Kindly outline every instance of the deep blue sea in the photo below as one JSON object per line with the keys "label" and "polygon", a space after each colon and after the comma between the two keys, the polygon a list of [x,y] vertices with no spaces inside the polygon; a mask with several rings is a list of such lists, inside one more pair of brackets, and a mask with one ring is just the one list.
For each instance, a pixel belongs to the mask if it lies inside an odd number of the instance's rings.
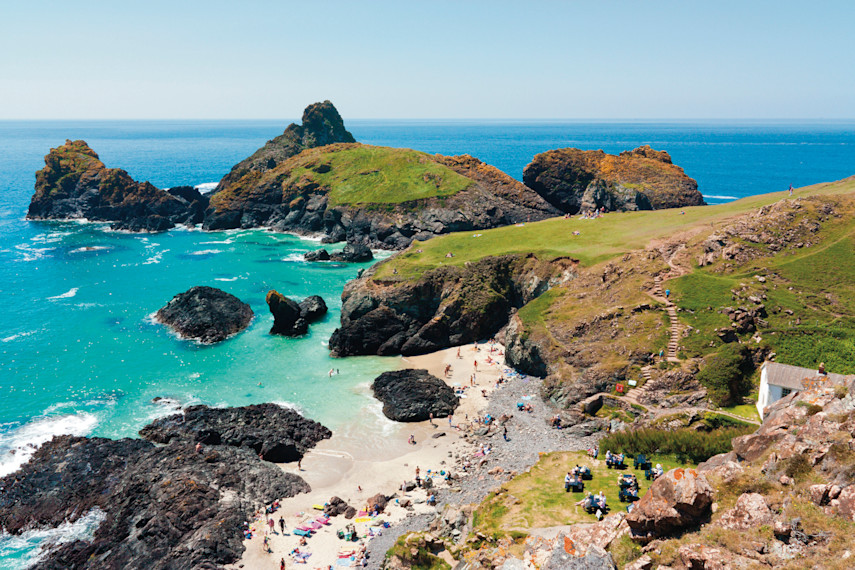
{"label": "deep blue sea", "polygon": [[[319,246],[312,240],[261,231],[205,232],[180,230],[154,235],[131,235],[109,231],[105,225],[70,222],[28,222],[24,218],[33,189],[35,171],[43,166],[43,155],[69,138],[86,140],[108,167],[119,167],[160,187],[214,184],[236,163],[283,130],[288,120],[263,121],[53,122],[0,122],[0,292],[5,308],[0,328],[0,477],[16,469],[39,444],[60,433],[116,437],[133,436],[144,423],[175,408],[152,403],[154,397],[168,398],[168,404],[240,405],[268,401],[290,404],[333,428],[354,422],[381,433],[387,426],[366,386],[380,372],[398,365],[398,359],[366,357],[332,360],[325,343],[338,322],[342,287],[363,266],[302,263],[301,254]],[[348,121],[348,128],[360,142],[449,154],[469,153],[521,180],[523,168],[536,153],[565,146],[615,153],[645,144],[664,150],[697,181],[709,204],[855,175],[855,122],[803,123],[748,123]],[[216,346],[201,346],[178,339],[149,318],[175,294],[201,284],[219,287],[249,303],[257,314],[248,330]],[[263,298],[271,287],[297,298],[320,293],[332,308],[329,315],[303,338],[287,339],[267,335],[272,321]],[[31,532],[21,539],[0,535],[0,568],[17,568],[33,562],[34,547],[47,537],[70,536],[85,529],[79,525],[56,532]],[[341,373],[329,377],[331,367]]]}

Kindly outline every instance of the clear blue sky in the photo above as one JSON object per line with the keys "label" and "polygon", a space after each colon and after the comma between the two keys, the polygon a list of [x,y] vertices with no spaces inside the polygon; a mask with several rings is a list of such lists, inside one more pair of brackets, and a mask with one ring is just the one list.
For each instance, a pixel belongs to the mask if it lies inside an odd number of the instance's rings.
{"label": "clear blue sky", "polygon": [[345,118],[758,118],[855,118],[855,1],[593,1],[576,2],[426,1],[259,2],[183,1],[3,1],[0,20],[0,119],[182,118],[295,118],[309,102],[331,98]]}

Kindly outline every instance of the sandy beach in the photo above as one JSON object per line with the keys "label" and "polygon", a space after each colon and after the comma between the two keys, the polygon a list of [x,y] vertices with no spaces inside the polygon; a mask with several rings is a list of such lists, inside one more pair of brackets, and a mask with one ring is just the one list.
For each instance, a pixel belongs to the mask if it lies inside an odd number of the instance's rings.
{"label": "sandy beach", "polygon": [[[372,535],[383,532],[385,523],[393,524],[412,514],[433,512],[436,508],[426,505],[427,494],[421,487],[408,492],[400,491],[404,482],[415,480],[415,469],[419,466],[421,477],[453,468],[455,457],[476,451],[463,436],[462,426],[468,425],[487,408],[489,395],[505,369],[502,345],[468,345],[420,356],[402,358],[401,368],[423,368],[463,393],[453,418],[437,418],[433,423],[387,424],[383,430],[367,429],[357,418],[335,431],[331,438],[320,443],[303,457],[300,470],[295,464],[281,465],[284,470],[297,473],[311,485],[313,491],[280,501],[280,509],[269,517],[275,522],[272,532],[268,528],[265,514],[261,513],[250,523],[253,537],[245,541],[246,550],[241,560],[230,568],[277,569],[284,558],[287,567],[324,568],[331,566],[345,567],[356,564],[355,557],[346,557],[346,553],[357,553]],[[310,524],[323,513],[314,506],[322,506],[335,496],[363,512],[369,498],[379,493],[393,497],[383,513],[373,518],[362,512],[350,521],[341,516],[331,518],[328,525],[321,524],[303,546],[293,531],[297,526]],[[351,543],[339,539],[336,533],[350,523],[355,525],[360,540]],[[442,475],[431,478],[440,491],[448,486]],[[309,554],[304,563],[291,554],[297,548],[301,554]],[[279,525],[280,516],[285,520],[286,528],[282,534]],[[408,444],[409,435],[415,436],[416,445]],[[398,503],[407,500],[411,503],[406,509]],[[266,536],[270,552],[263,549]]]}

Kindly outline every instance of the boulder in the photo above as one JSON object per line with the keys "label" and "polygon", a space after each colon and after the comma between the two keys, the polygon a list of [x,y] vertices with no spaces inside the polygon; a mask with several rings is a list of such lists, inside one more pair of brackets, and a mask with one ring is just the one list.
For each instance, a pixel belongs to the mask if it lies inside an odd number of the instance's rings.
{"label": "boulder", "polygon": [[719,548],[698,544],[687,544],[679,548],[678,556],[683,567],[688,569],[715,570],[738,570],[752,568],[756,568],[758,564],[756,560],[735,554],[723,548]]}
{"label": "boulder", "polygon": [[163,445],[173,440],[186,442],[189,448],[197,442],[207,445],[223,445],[248,448],[265,460],[275,463],[298,461],[306,451],[322,440],[331,437],[332,432],[318,422],[305,418],[296,411],[271,403],[262,403],[243,407],[221,408],[210,408],[204,405],[190,406],[181,413],[160,418],[140,430],[140,437]]}
{"label": "boulder", "polygon": [[382,513],[384,510],[388,502],[386,496],[381,493],[379,493],[372,497],[367,500],[368,511],[369,513],[374,512]]}
{"label": "boulder", "polygon": [[369,247],[365,244],[359,243],[348,242],[340,252],[335,252],[329,256],[330,260],[334,261],[351,262],[356,263],[369,261],[373,259],[373,255]]}
{"label": "boulder", "polygon": [[233,295],[219,289],[205,286],[196,286],[183,293],[178,294],[156,313],[155,320],[170,327],[183,338],[194,339],[207,344],[219,342],[245,329],[254,317],[251,307]]}
{"label": "boulder", "polygon": [[735,507],[723,513],[716,524],[727,530],[745,530],[758,527],[772,522],[773,514],[762,495],[755,493],[743,493],[737,500]]}
{"label": "boulder", "polygon": [[266,296],[266,301],[271,312],[274,318],[274,323],[270,330],[270,334],[274,334],[286,336],[297,336],[305,334],[308,330],[308,322],[302,316],[302,310],[299,304],[274,290],[270,290]]}
{"label": "boulder", "polygon": [[328,517],[333,517],[345,514],[349,507],[349,506],[345,501],[334,495],[324,507],[324,515]]}
{"label": "boulder", "polygon": [[300,316],[309,323],[317,321],[327,313],[328,309],[326,304],[322,297],[316,295],[308,297],[299,303],[300,312]]}
{"label": "boulder", "polygon": [[641,542],[648,542],[653,539],[667,536],[673,533],[694,528],[709,518],[713,496],[713,490],[703,474],[694,469],[679,468],[668,471],[652,483],[648,491],[627,516],[626,520],[631,530],[632,539]]}
{"label": "boulder", "polygon": [[330,260],[330,256],[329,252],[325,249],[321,249],[309,252],[304,254],[304,259],[307,261],[326,261]]}
{"label": "boulder", "polygon": [[623,570],[652,570],[654,566],[653,560],[650,556],[645,554],[639,558],[625,566]]}
{"label": "boulder", "polygon": [[568,531],[563,535],[570,540],[571,540],[577,550],[582,550],[586,548],[590,545],[595,545],[606,550],[612,542],[623,535],[629,533],[629,528],[625,521],[625,513],[618,512],[607,516],[597,523],[581,524],[572,525]]}
{"label": "boulder", "polygon": [[[545,561],[541,567],[542,570],[616,570],[616,566],[610,554],[602,548],[596,545],[589,545],[586,550],[584,556],[569,553],[566,549],[560,546],[554,548],[550,557]],[[559,536],[559,541],[563,538]]]}
{"label": "boulder", "polygon": [[435,419],[452,415],[460,400],[454,393],[453,389],[440,379],[432,375],[423,369],[418,370],[406,369],[383,373],[375,379],[372,385],[374,396],[382,402],[384,415],[392,420],[404,422],[413,422],[429,420],[431,413]]}

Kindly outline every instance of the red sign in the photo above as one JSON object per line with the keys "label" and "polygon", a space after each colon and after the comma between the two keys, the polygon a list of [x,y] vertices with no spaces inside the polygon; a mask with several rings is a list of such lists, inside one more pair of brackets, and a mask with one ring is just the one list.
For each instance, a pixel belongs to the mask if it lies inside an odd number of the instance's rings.
{"label": "red sign", "polygon": [[616,386],[616,391],[620,393],[623,393],[624,391],[624,385],[619,383]]}

